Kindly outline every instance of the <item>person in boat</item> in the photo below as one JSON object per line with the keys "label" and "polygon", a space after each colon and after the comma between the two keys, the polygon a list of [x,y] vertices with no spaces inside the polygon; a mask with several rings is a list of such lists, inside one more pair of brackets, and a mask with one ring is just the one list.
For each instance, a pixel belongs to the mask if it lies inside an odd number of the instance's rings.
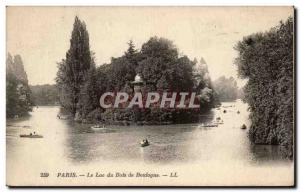
{"label": "person in boat", "polygon": [[33,134],[35,135],[37,133],[34,132]]}
{"label": "person in boat", "polygon": [[32,136],[32,133],[30,133],[30,136]]}

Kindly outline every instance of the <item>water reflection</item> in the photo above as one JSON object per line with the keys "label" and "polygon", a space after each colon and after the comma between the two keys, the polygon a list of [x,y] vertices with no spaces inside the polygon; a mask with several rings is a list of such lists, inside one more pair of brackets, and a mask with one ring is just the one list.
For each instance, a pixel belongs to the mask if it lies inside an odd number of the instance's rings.
{"label": "water reflection", "polygon": [[282,156],[280,149],[280,147],[276,145],[259,145],[251,144],[250,147],[251,152],[253,156],[253,160],[256,162],[264,163],[273,162],[279,162],[285,160]]}
{"label": "water reflection", "polygon": [[[199,123],[155,126],[107,126],[105,129],[93,130],[89,124],[80,124],[70,121],[57,118],[59,107],[41,107],[35,110],[28,118],[10,121],[7,122],[7,158],[12,160],[17,159],[23,159],[36,162],[41,158],[39,153],[33,154],[24,153],[30,151],[33,146],[39,146],[44,153],[48,153],[54,155],[57,161],[75,164],[99,163],[112,162],[143,162],[149,164],[161,164],[194,162],[219,161],[219,163],[230,162],[236,162],[251,166],[261,162],[275,162],[282,161],[278,146],[274,146],[252,145],[247,138],[247,130],[241,130],[240,127],[243,124],[249,125],[247,105],[241,102],[231,103],[223,103],[224,108],[219,110],[215,109],[206,115],[203,115]],[[20,139],[18,134],[31,132],[29,131],[34,131],[45,136],[40,140]],[[216,120],[216,117],[219,117],[225,122],[217,127],[203,127],[201,123],[208,123]],[[150,142],[150,146],[141,148],[139,142],[146,137]],[[222,111],[226,109],[226,114]]]}
{"label": "water reflection", "polygon": [[[91,129],[89,125],[83,125],[74,123],[67,131],[66,138],[67,155],[74,163],[96,161],[98,162],[103,161],[137,161],[141,160],[145,162],[158,162],[162,163],[166,162],[182,160],[185,158],[189,158],[187,151],[188,146],[180,144],[189,139],[190,135],[197,126],[195,125],[189,125],[159,126],[108,126],[104,129],[96,130]],[[150,146],[141,149],[139,142],[144,138],[147,138],[150,142]]]}

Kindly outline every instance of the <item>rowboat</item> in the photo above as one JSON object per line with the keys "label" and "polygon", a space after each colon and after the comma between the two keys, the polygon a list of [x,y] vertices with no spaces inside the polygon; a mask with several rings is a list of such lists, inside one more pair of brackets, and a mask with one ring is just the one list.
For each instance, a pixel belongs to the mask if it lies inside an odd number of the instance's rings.
{"label": "rowboat", "polygon": [[93,129],[103,129],[107,128],[103,125],[94,125],[90,127]]}
{"label": "rowboat", "polygon": [[247,129],[247,127],[244,123],[241,127],[241,129]]}
{"label": "rowboat", "polygon": [[203,125],[201,126],[203,127],[218,127],[218,124],[205,124]]}
{"label": "rowboat", "polygon": [[43,136],[41,135],[32,135],[20,134],[20,137],[27,138],[43,138]]}
{"label": "rowboat", "polygon": [[150,145],[151,144],[147,141],[141,141],[140,143],[141,147],[145,147]]}

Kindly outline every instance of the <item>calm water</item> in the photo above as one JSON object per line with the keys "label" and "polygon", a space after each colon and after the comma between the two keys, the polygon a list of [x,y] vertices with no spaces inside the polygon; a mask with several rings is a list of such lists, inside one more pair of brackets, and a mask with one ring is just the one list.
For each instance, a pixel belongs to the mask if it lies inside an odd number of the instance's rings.
{"label": "calm water", "polygon": [[[79,167],[89,165],[93,165],[104,164],[110,162],[116,162],[132,164],[136,163],[144,165],[161,166],[173,164],[177,165],[186,164],[206,164],[210,161],[210,166],[220,166],[228,164],[238,164],[244,167],[262,167],[275,168],[279,166],[285,166],[292,167],[293,162],[281,159],[279,153],[278,147],[274,146],[252,146],[247,137],[247,130],[239,129],[243,123],[249,125],[247,105],[241,102],[223,102],[220,110],[215,109],[209,114],[203,117],[202,122],[209,122],[214,121],[218,116],[225,122],[217,127],[206,128],[201,126],[201,123],[195,124],[190,124],[158,126],[108,126],[104,129],[100,130],[94,130],[90,128],[91,125],[76,124],[67,120],[61,120],[56,117],[59,111],[59,107],[43,107],[35,108],[30,117],[28,118],[7,122],[7,164],[8,169],[16,170],[22,167],[30,167],[33,165],[39,168],[51,167],[61,165]],[[41,139],[20,138],[19,134],[28,134],[34,131],[45,136]],[[142,138],[147,138],[150,142],[150,146],[143,148],[139,147],[139,143]],[[222,113],[225,108],[228,113]],[[240,114],[236,113],[239,109]]]}

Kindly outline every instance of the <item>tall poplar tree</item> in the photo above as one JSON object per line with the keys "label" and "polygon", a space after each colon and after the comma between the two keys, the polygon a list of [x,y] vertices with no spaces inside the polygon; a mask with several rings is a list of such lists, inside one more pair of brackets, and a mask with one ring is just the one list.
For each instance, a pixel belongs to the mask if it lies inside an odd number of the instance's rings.
{"label": "tall poplar tree", "polygon": [[68,98],[68,102],[64,104],[64,100],[61,100],[61,103],[74,117],[77,111],[80,94],[80,90],[84,83],[86,75],[91,65],[92,61],[90,49],[89,44],[89,35],[84,22],[82,22],[76,15],[70,42],[70,47],[66,54],[66,60],[60,64],[59,69],[57,79],[58,86],[61,87],[60,92],[61,96]]}

